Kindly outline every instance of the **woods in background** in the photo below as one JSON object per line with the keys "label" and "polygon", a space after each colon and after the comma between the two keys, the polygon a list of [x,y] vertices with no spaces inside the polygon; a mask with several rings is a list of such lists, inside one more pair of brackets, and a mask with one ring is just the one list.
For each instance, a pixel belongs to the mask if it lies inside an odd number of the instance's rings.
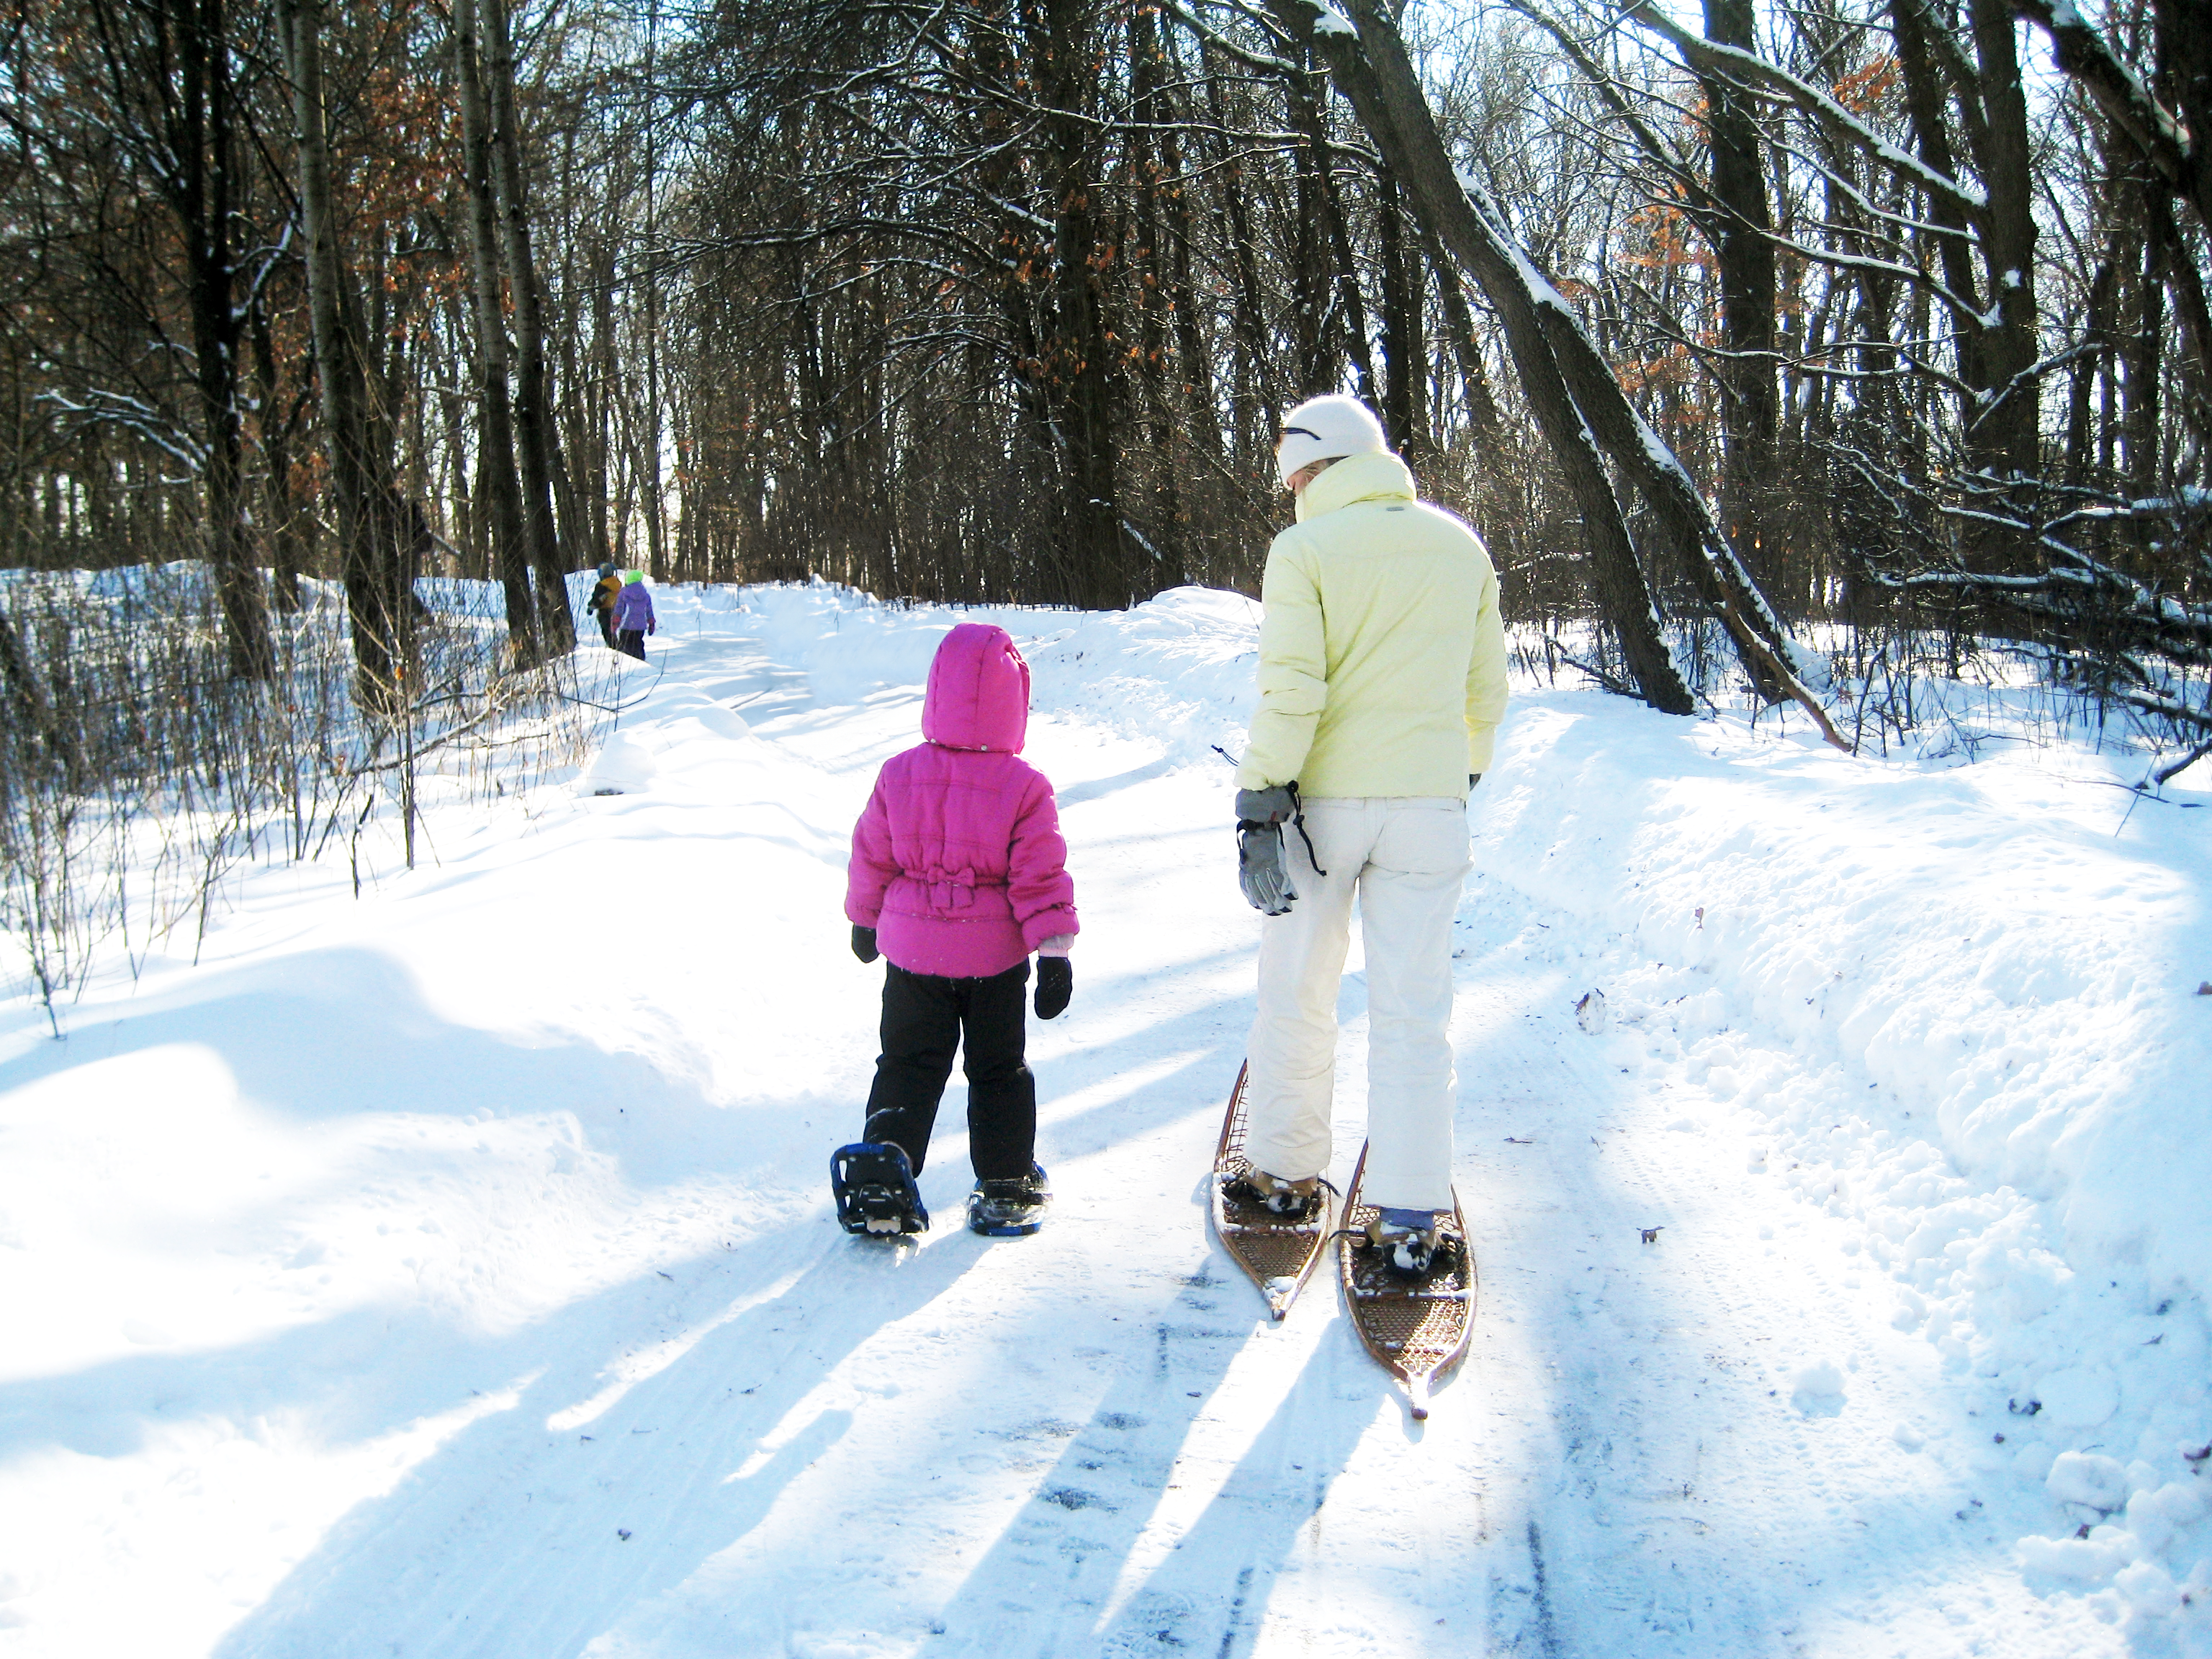
{"label": "woods in background", "polygon": [[[1951,661],[1991,642],[2147,719],[2203,728],[2212,633],[2206,271],[2212,39],[2176,0],[2081,13],[2033,0],[1823,0],[1790,9],[1707,0],[1702,15],[1535,0],[1462,9],[1122,0],[729,0],[694,6],[287,0],[15,0],[7,19],[0,265],[0,565],[38,569],[204,559],[216,574],[227,673],[265,678],[302,575],[343,582],[359,684],[374,704],[406,680],[418,574],[472,575],[500,585],[515,662],[563,653],[574,637],[560,574],[611,559],[669,580],[839,579],[887,596],[1118,606],[1188,580],[1249,586],[1279,509],[1268,464],[1280,409],[1319,390],[1367,398],[1428,488],[1489,538],[1513,619],[1597,624],[1589,672],[1678,710],[1710,688],[1723,641],[1760,696],[1863,693],[1873,654],[1907,648]],[[1346,94],[1397,46],[1438,146],[1419,161],[1384,103]],[[35,663],[36,643],[0,637],[0,661]]]}

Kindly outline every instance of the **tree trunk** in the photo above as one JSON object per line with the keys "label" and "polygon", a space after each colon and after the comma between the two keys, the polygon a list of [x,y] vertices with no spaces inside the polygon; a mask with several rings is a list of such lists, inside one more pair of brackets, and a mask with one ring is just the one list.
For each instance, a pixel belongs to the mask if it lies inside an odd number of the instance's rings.
{"label": "tree trunk", "polygon": [[358,700],[365,713],[389,717],[405,706],[401,678],[406,645],[399,628],[396,532],[370,427],[361,347],[350,322],[356,309],[347,292],[351,279],[337,241],[319,46],[321,0],[276,0],[295,93],[295,138],[301,173],[300,200],[314,339],[356,666]]}
{"label": "tree trunk", "polygon": [[1422,246],[1429,266],[1435,275],[1454,357],[1460,374],[1471,428],[1479,441],[1486,441],[1500,428],[1502,419],[1488,383],[1472,311],[1456,267],[1444,255],[1432,234],[1422,229]]}
{"label": "tree trunk", "polygon": [[[1201,461],[1216,472],[1223,465],[1224,444],[1214,400],[1212,365],[1203,336],[1192,267],[1194,227],[1182,139],[1190,113],[1180,96],[1164,105],[1160,161],[1168,181],[1161,209],[1170,247],[1165,275],[1180,364],[1180,380],[1192,446]],[[1185,81],[1169,39],[1162,46],[1170,53],[1166,64],[1177,85]]]}
{"label": "tree trunk", "polygon": [[[1225,161],[1221,198],[1223,226],[1235,270],[1231,306],[1231,331],[1236,349],[1236,386],[1243,402],[1257,405],[1271,444],[1280,424],[1281,406],[1274,391],[1266,320],[1259,304],[1262,289],[1246,198],[1247,186],[1242,163],[1233,151]],[[1209,69],[1207,82],[1209,108],[1214,126],[1226,131],[1230,126],[1220,75]],[[1232,428],[1240,433],[1249,429],[1249,419],[1238,419]]]}
{"label": "tree trunk", "polygon": [[274,344],[265,295],[257,295],[251,307],[250,321],[257,367],[259,441],[265,466],[264,500],[268,517],[274,596],[277,607],[285,611],[297,611],[301,603],[299,583],[307,564],[307,538],[301,533],[304,512],[294,491],[294,445],[305,394],[289,398]]}
{"label": "tree trunk", "polygon": [[526,547],[538,584],[538,614],[544,649],[555,655],[574,647],[576,635],[565,580],[568,562],[561,548],[555,512],[555,482],[557,458],[545,356],[542,292],[535,268],[514,80],[514,51],[505,0],[476,0],[484,46],[492,125],[492,173],[500,203],[518,362],[514,416]]}
{"label": "tree trunk", "polygon": [[2081,489],[2087,482],[2090,463],[2091,398],[2100,366],[2107,353],[2112,332],[2112,308],[2118,273],[2109,258],[2100,264],[2090,285],[2082,329],[2083,345],[2093,348],[2074,363],[2070,372],[2064,479],[2069,489]]}
{"label": "tree trunk", "polygon": [[1096,100],[1087,9],[1082,0],[1044,0],[1043,85],[1048,109],[1044,123],[1054,226],[1054,327],[1047,351],[1046,379],[1054,393],[1054,432],[1065,492],[1065,539],[1073,602],[1089,608],[1121,607],[1133,598],[1118,498],[1111,356],[1101,275],[1114,250],[1101,245],[1093,204],[1092,125],[1081,115]]}
{"label": "tree trunk", "polygon": [[1184,495],[1191,450],[1185,380],[1177,368],[1182,352],[1174,333],[1176,283],[1169,219],[1170,198],[1180,187],[1170,179],[1164,145],[1175,125],[1164,88],[1164,57],[1155,13],[1146,6],[1132,7],[1127,18],[1133,118],[1128,146],[1138,246],[1132,255],[1133,292],[1142,324],[1137,366],[1149,408],[1148,470],[1152,485],[1148,543],[1140,586],[1156,592],[1188,580],[1187,532],[1190,516]]}
{"label": "tree trunk", "polygon": [[[1946,27],[1942,20],[1928,15],[1929,0],[1893,0],[1891,12],[1906,109],[1919,156],[1929,169],[1948,178],[1956,174],[1945,115],[1946,96],[1931,55],[1930,31]],[[1935,236],[1948,299],[1947,308],[1956,337],[1960,380],[1972,392],[1986,391],[1989,382],[1981,349],[1983,325],[1972,255],[1972,241],[1966,217],[1947,196],[1924,195],[1924,210],[1930,223],[1942,228]]]}
{"label": "tree trunk", "polygon": [[2036,234],[2030,133],[2011,9],[2005,0],[1972,0],[1972,24],[1980,68],[1980,93],[1987,137],[1981,163],[1988,203],[1983,240],[1989,293],[1994,297],[1996,319],[1983,337],[1989,398],[1968,426],[1968,453],[1972,463],[1998,478],[2024,483],[2039,472],[2038,317],[2034,283]]}
{"label": "tree trunk", "polygon": [[2123,465],[2130,478],[2148,484],[2159,477],[2161,446],[2162,368],[2165,311],[2160,256],[2154,237],[2146,233],[2141,245],[2141,264],[2133,284],[2136,302],[2126,349],[2122,445]]}
{"label": "tree trunk", "polygon": [[1301,150],[1301,258],[1311,261],[1310,291],[1320,313],[1313,319],[1314,347],[1304,390],[1310,396],[1339,390],[1340,366],[1347,356],[1357,374],[1354,394],[1372,405],[1378,399],[1365,311],[1352,251],[1340,191],[1337,186],[1323,102],[1304,73],[1292,75],[1285,88],[1293,126],[1305,140]]}
{"label": "tree trunk", "polygon": [[[1781,567],[1778,548],[1770,548],[1767,506],[1774,483],[1777,398],[1776,261],[1753,94],[1722,76],[1703,78],[1711,150],[1712,232],[1720,287],[1724,356],[1722,368],[1723,451],[1719,493],[1723,527],[1756,579],[1771,590]],[[1751,52],[1755,46],[1753,0],[1704,0],[1707,38],[1718,44]]]}
{"label": "tree trunk", "polygon": [[1381,410],[1389,441],[1420,470],[1431,453],[1425,415],[1428,364],[1423,317],[1426,288],[1417,232],[1412,230],[1396,181],[1384,170],[1379,211],[1382,336],[1385,374]]}
{"label": "tree trunk", "polygon": [[645,398],[643,430],[636,435],[637,476],[644,513],[648,571],[656,582],[666,579],[666,505],[661,464],[664,426],[660,361],[660,302],[658,260],[658,135],[656,86],[659,0],[647,0],[644,182],[646,201],[645,245],[642,251],[644,302]]}
{"label": "tree trunk", "polygon": [[226,24],[222,0],[173,0],[169,25],[178,53],[181,84],[172,125],[172,199],[183,222],[198,388],[204,431],[209,548],[223,621],[230,675],[236,678],[268,679],[274,669],[267,610],[247,529],[242,461],[242,426],[238,392],[242,327],[237,307],[231,237],[236,146],[234,143]]}
{"label": "tree trunk", "polygon": [[478,407],[477,495],[493,568],[503,589],[510,642],[519,666],[532,666],[544,657],[530,578],[529,533],[517,469],[508,376],[508,343],[503,312],[495,201],[491,176],[489,122],[473,6],[464,3],[453,9],[453,24],[463,131],[463,170],[468,221]]}

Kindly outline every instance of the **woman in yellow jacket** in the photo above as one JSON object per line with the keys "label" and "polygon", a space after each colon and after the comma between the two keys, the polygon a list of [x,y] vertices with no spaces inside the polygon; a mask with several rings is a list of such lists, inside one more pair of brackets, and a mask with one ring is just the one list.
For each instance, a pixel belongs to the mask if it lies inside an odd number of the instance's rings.
{"label": "woman in yellow jacket", "polygon": [[1320,1209],[1319,1178],[1329,1164],[1336,1004],[1355,896],[1361,911],[1370,1006],[1369,1145],[1364,1195],[1383,1211],[1376,1241],[1401,1273],[1425,1274],[1437,1243],[1435,1217],[1452,1206],[1451,930],[1468,860],[1467,793],[1488,766],[1505,702],[1505,658],[1496,574],[1479,537],[1457,517],[1416,499],[1414,481],[1368,409],[1349,398],[1312,398],[1285,417],[1277,454],[1279,477],[1295,496],[1296,523],[1274,538],[1264,571],[1257,708],[1238,777],[1237,817],[1246,826],[1288,825],[1290,833],[1245,839],[1282,855],[1279,872],[1248,871],[1247,892],[1263,910],[1257,1013],[1250,1036],[1247,1153],[1254,1195],[1282,1214],[1309,1215]]}

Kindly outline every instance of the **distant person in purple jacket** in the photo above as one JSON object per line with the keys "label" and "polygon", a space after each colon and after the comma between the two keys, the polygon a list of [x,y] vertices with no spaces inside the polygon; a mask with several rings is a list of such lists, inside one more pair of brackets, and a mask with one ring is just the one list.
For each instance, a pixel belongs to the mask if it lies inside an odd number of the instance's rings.
{"label": "distant person in purple jacket", "polygon": [[629,570],[623,574],[623,584],[613,605],[614,626],[619,640],[619,649],[641,661],[646,659],[643,640],[658,629],[651,594],[641,571]]}
{"label": "distant person in purple jacket", "polygon": [[1024,991],[1031,952],[1039,954],[1036,1011],[1042,1019],[1059,1016],[1073,994],[1069,949],[1079,928],[1051,783],[1022,758],[1030,694],[1030,670],[1008,635],[998,627],[969,622],[952,629],[935,653],[921,714],[925,742],[886,761],[853,836],[846,906],[854,952],[864,963],[887,957],[878,1058],[863,1140],[900,1149],[914,1173],[921,1170],[956,1048],[964,1045],[971,1158],[977,1184],[969,1200],[969,1225],[994,1237],[1036,1231],[1050,1194],[1034,1157],[1036,1090],[1025,1060]]}

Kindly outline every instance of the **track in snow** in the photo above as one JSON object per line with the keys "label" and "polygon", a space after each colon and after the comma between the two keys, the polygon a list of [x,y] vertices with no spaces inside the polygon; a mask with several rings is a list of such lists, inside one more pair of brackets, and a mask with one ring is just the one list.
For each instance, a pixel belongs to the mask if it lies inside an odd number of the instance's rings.
{"label": "track in snow", "polygon": [[[387,1494],[358,1504],[216,1647],[223,1656],[956,1655],[995,1659],[1104,1655],[1747,1655],[2110,1650],[2116,1638],[2077,1605],[2036,1601],[2008,1559],[2019,1525],[1977,1504],[1972,1437],[1926,1344],[1887,1330],[1817,1211],[1750,1167],[1756,1141],[1629,1030],[1586,1036],[1572,1018],[1581,951],[1560,919],[1475,876],[1460,920],[1460,1185],[1484,1286],[1474,1349],[1423,1426],[1357,1345],[1323,1274],[1279,1328],[1206,1231],[1204,1184],[1222,1100],[1243,1048],[1255,921],[1236,896],[1224,772],[1173,769],[1141,743],[1039,719],[1029,752],[1059,786],[1084,920],[1071,1016],[1031,1030],[1054,1213],[1036,1239],[987,1243],[957,1228],[967,1176],[957,1074],[921,1184],[939,1229],[903,1252],[844,1238],[830,1221],[823,1165],[859,1123],[877,973],[665,895],[657,939],[594,970],[700,1049],[685,1061],[726,1081],[760,1066],[771,1099],[827,1102],[801,1124],[656,1148],[742,1170],[761,1206],[712,1224],[718,1240],[582,1300],[496,1351],[513,1391],[453,1431]],[[737,708],[770,745],[769,789],[737,817],[665,774],[665,807],[742,886],[771,842],[819,863],[850,823],[880,758],[914,739],[920,702],[910,690],[828,707],[745,641],[663,635],[669,684]],[[788,994],[698,1014],[700,964],[732,953],[795,965]],[[1339,1078],[1339,1182],[1357,1152],[1364,1077],[1363,989],[1355,945]],[[1809,1356],[1841,1363],[1850,1405],[1793,1395],[1789,1376]],[[611,814],[595,846],[618,865],[650,855]],[[534,900],[529,882],[489,877],[489,913]],[[1913,1455],[1892,1430],[1905,1422],[1956,1455]],[[842,942],[834,902],[792,922]],[[650,1132],[649,1092],[622,1133]]]}

